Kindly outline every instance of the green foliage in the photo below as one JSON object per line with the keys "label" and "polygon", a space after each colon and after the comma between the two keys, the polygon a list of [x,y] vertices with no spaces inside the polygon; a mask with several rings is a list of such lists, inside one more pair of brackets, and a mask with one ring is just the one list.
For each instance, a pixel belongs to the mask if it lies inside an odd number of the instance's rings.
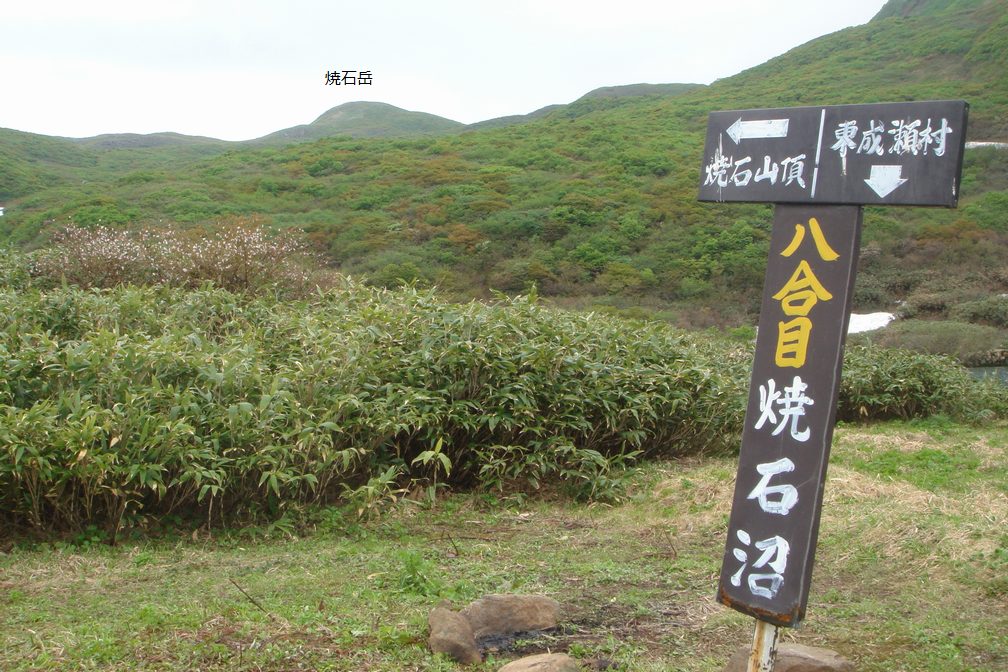
{"label": "green foliage", "polygon": [[952,318],[960,321],[986,325],[994,327],[1008,328],[1008,297],[1002,296],[993,296],[985,298],[966,302],[954,306],[950,312]]}
{"label": "green foliage", "polygon": [[410,480],[431,485],[522,482],[533,486],[557,478],[575,485],[576,494],[606,498],[618,489],[619,471],[639,453],[668,455],[730,445],[740,423],[744,351],[727,359],[709,344],[659,326],[638,325],[630,339],[618,320],[554,312],[526,300],[458,306],[412,288],[393,293],[353,284],[314,296],[306,305],[281,302],[271,296],[246,299],[223,290],[121,287],[110,291],[86,291],[70,286],[0,292],[3,368],[0,390],[0,498],[13,519],[39,527],[102,524],[111,530],[176,510],[201,517],[282,514],[287,508],[343,496],[364,516],[396,501]]}
{"label": "green foliage", "polygon": [[26,289],[31,283],[31,276],[23,254],[11,250],[0,246],[0,287],[8,288],[13,290]]}
{"label": "green foliage", "polygon": [[[103,146],[0,131],[0,197],[8,208],[3,231],[15,243],[34,247],[67,223],[93,226],[36,255],[34,282],[14,255],[0,255],[0,510],[11,523],[81,529],[80,543],[103,543],[123,527],[177,512],[209,521],[266,512],[284,534],[292,507],[343,498],[361,518],[389,507],[420,484],[433,500],[441,484],[528,488],[559,481],[575,498],[619,498],[625,468],[640,458],[733,447],[741,422],[750,351],[659,325],[553,311],[526,298],[460,306],[415,286],[437,283],[460,297],[487,297],[496,289],[589,299],[630,312],[656,307],[691,325],[752,323],[765,262],[770,209],[761,206],[697,204],[695,188],[704,123],[708,109],[961,97],[971,102],[971,139],[1002,139],[1008,134],[1003,3],[904,3],[872,23],[822,38],[745,73],[681,95],[586,99],[519,125],[420,139],[321,139],[314,143],[274,148],[206,143],[155,147]],[[1005,265],[1008,172],[999,150],[967,152],[961,210],[867,211],[860,301],[881,307],[909,297],[906,313],[1004,326],[1003,306],[983,296],[1008,289]],[[852,348],[846,362],[839,413],[845,419],[946,415],[979,419],[1008,412],[1004,389],[975,383],[951,360],[877,348]],[[255,252],[153,229],[153,222],[190,222],[258,212],[304,230],[344,271],[365,275],[372,288],[354,283],[292,304],[199,286],[206,281],[238,290],[286,287],[285,254]],[[883,332],[888,342],[967,357],[1004,345],[1002,333],[965,323],[906,321]],[[403,590],[431,594],[420,559],[406,560]],[[122,234],[104,225],[129,222],[152,225],[144,234]],[[315,126],[325,134],[348,129],[333,113]],[[122,287],[129,282],[167,284],[156,288]],[[378,288],[413,284],[392,293]]]}
{"label": "green foliage", "polygon": [[436,568],[417,551],[413,550],[404,550],[398,555],[401,564],[398,588],[404,593],[428,597],[440,595],[444,588],[441,582],[437,579],[435,574]]}

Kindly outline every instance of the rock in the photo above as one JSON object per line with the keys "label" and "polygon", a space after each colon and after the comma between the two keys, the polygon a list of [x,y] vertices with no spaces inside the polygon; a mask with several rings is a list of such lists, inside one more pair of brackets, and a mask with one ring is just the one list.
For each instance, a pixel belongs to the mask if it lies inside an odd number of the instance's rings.
{"label": "rock", "polygon": [[476,638],[522,631],[532,631],[552,628],[558,626],[560,606],[557,601],[544,596],[534,595],[489,595],[473,602],[460,612],[468,621]]}
{"label": "rock", "polygon": [[482,658],[476,643],[472,628],[468,620],[461,615],[443,606],[439,606],[430,613],[428,620],[430,631],[428,643],[432,653],[445,653],[455,661],[465,664],[482,662]]}
{"label": "rock", "polygon": [[499,672],[579,672],[579,667],[576,661],[568,655],[562,654],[540,654],[516,660],[500,668]]}
{"label": "rock", "polygon": [[[774,672],[853,672],[854,668],[853,663],[831,650],[794,644],[782,644],[778,646]],[[751,649],[745,646],[735,652],[722,672],[746,672],[748,659]]]}

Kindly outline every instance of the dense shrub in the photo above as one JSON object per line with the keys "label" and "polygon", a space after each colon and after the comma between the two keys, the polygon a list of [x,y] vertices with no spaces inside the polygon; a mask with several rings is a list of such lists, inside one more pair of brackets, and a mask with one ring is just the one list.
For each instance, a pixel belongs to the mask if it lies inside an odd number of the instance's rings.
{"label": "dense shrub", "polygon": [[937,318],[946,317],[950,309],[959,302],[961,297],[948,293],[919,293],[912,296],[899,308],[898,315],[901,319],[910,319],[926,317]]}
{"label": "dense shrub", "polygon": [[992,296],[986,298],[965,302],[954,307],[951,311],[951,316],[957,320],[1003,328],[1008,327],[1008,297],[1002,296]]}
{"label": "dense shrub", "polygon": [[944,415],[966,419],[983,417],[992,413],[1002,413],[1008,396],[1008,388],[981,385],[957,362],[949,357],[874,346],[852,346],[845,355],[837,417],[844,420],[907,418]]}
{"label": "dense shrub", "polygon": [[392,292],[348,284],[300,304],[239,296],[220,289],[124,288],[103,291],[74,288],[0,292],[0,506],[12,519],[38,526],[118,525],[135,517],[181,511],[206,516],[264,511],[351,495],[385,474],[385,488],[417,478],[460,484],[561,481],[587,496],[605,485],[609,470],[641,454],[668,455],[734,445],[740,427],[747,352],[718,347],[663,327],[592,315],[555,312],[524,298],[496,305],[454,305],[412,288]]}

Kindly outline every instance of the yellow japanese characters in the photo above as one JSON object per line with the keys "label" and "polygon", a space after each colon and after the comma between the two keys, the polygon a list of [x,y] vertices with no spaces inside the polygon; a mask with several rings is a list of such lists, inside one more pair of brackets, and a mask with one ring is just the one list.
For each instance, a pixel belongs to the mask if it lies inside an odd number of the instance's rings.
{"label": "yellow japanese characters", "polygon": [[[774,361],[778,367],[800,368],[805,364],[808,345],[813,324],[808,315],[817,302],[831,300],[834,296],[819,282],[806,259],[801,259],[791,277],[773,297],[780,302],[784,314],[794,319],[778,322],[778,338]],[[837,260],[840,256],[829,245],[817,220],[813,216],[807,223],[819,258],[828,262]],[[799,249],[805,237],[806,225],[798,223],[795,227],[795,234],[789,245],[781,252],[781,256],[790,257]]]}

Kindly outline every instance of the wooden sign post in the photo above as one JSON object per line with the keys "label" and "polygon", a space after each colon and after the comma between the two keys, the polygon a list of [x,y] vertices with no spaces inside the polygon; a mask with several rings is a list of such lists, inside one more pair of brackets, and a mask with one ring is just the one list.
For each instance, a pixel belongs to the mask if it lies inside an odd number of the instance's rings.
{"label": "wooden sign post", "polygon": [[843,355],[857,265],[863,204],[957,206],[968,108],[964,100],[713,112],[709,118],[699,196],[700,201],[773,202],[775,209],[751,383],[717,600],[757,619],[748,672],[772,672],[779,626],[795,627],[804,618],[815,553],[827,465],[835,420]]}

